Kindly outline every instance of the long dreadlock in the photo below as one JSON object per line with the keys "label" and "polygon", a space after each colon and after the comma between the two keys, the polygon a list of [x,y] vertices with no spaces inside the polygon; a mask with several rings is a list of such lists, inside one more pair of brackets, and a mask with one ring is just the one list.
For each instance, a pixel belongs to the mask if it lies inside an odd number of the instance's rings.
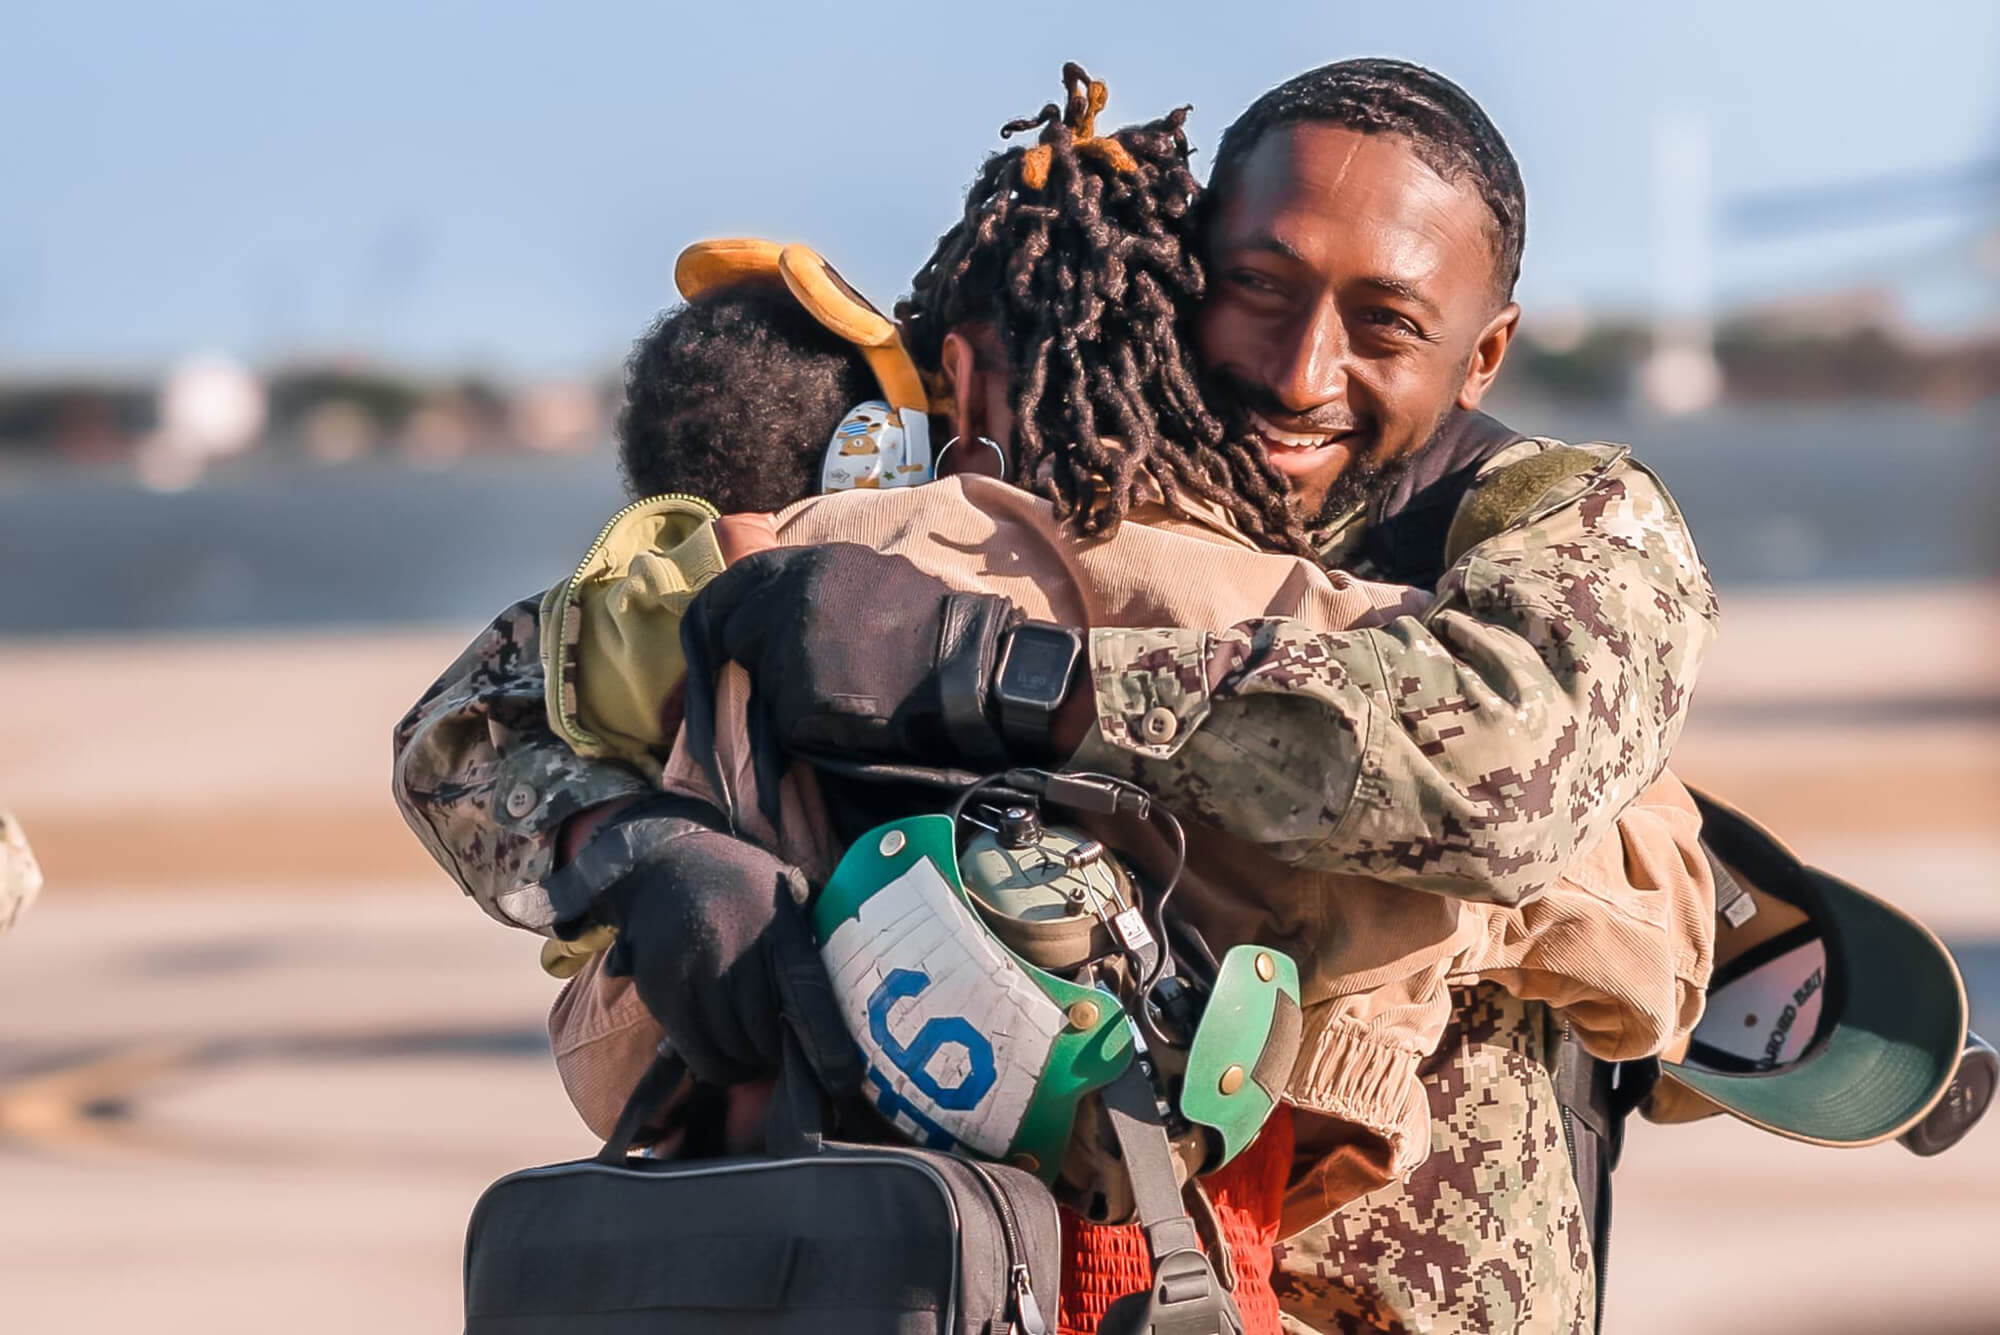
{"label": "long dreadlock", "polygon": [[1190,211],[1200,188],[1190,168],[1184,106],[1161,119],[1099,137],[1093,128],[1107,91],[1073,62],[1063,68],[1067,104],[1003,126],[1002,137],[1041,128],[1036,146],[999,151],[985,162],[968,193],[963,216],[942,238],[897,309],[913,359],[928,374],[940,370],[944,336],[956,327],[990,325],[1005,350],[1016,423],[1015,477],[1088,535],[1109,532],[1126,516],[1150,476],[1171,511],[1186,516],[1183,495],[1192,494],[1224,508],[1250,538],[1268,549],[1311,553],[1285,481],[1242,427],[1228,428],[1205,400],[1188,333],[1206,286]]}

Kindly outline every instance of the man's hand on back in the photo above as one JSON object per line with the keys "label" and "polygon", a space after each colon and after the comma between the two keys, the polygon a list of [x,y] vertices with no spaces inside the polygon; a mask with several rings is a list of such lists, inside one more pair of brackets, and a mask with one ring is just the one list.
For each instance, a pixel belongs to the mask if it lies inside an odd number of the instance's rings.
{"label": "man's hand on back", "polygon": [[902,557],[884,555],[862,545],[844,543],[763,551],[732,566],[706,586],[690,606],[681,632],[688,665],[687,740],[694,756],[712,755],[715,677],[726,661],[747,668],[771,739],[788,751],[951,764],[1005,764],[1007,755],[994,728],[989,700],[1002,637],[1021,617],[1006,597],[961,593]]}

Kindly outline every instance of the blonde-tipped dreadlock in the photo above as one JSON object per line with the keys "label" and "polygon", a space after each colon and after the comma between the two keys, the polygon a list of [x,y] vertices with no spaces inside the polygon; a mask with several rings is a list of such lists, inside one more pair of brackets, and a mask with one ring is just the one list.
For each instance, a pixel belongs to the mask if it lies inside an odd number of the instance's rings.
{"label": "blonde-tipped dreadlock", "polygon": [[1080,66],[1072,62],[1064,65],[1063,78],[1067,91],[1066,106],[1060,110],[1051,102],[1035,117],[1010,122],[1000,130],[1003,138],[1041,126],[1045,128],[1039,144],[1023,153],[1020,164],[1020,181],[1037,192],[1045,188],[1057,137],[1066,128],[1076,149],[1099,158],[1114,171],[1135,172],[1139,167],[1128,150],[1114,138],[1097,138],[1094,122],[1108,100],[1108,89],[1104,82],[1091,80]]}
{"label": "blonde-tipped dreadlock", "polygon": [[1186,514],[1180,498],[1190,492],[1226,509],[1249,537],[1270,549],[1310,553],[1286,482],[1246,433],[1228,429],[1204,399],[1186,327],[1206,289],[1190,211],[1200,189],[1189,167],[1185,106],[1156,121],[1098,137],[1094,123],[1106,100],[1106,88],[1073,62],[1062,69],[1067,104],[1003,126],[1004,137],[1041,127],[1037,145],[998,152],[985,163],[969,191],[962,220],[944,235],[897,309],[912,356],[927,375],[939,372],[944,336],[954,328],[990,325],[1004,350],[1016,424],[1015,479],[1046,497],[1084,533],[1109,532],[1126,516],[1150,476],[1171,510]]}

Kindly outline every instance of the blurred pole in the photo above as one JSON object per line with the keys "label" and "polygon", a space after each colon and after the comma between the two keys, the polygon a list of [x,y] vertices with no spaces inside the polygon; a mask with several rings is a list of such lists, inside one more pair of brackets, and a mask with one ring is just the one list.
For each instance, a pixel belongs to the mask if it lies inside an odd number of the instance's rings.
{"label": "blurred pole", "polygon": [[1711,135],[1705,115],[1683,107],[1657,117],[1652,138],[1653,172],[1653,232],[1655,283],[1652,350],[1640,373],[1640,390],[1647,404],[1663,414],[1684,416],[1713,406],[1722,391],[1722,377],[1714,355],[1713,302],[1713,248],[1714,214]]}

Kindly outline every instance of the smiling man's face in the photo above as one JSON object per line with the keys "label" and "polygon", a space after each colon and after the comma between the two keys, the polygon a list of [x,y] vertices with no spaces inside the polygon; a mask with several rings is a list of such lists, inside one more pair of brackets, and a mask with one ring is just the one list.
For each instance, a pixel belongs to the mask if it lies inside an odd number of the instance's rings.
{"label": "smiling man's face", "polygon": [[1490,212],[1470,182],[1448,182],[1417,157],[1406,138],[1306,123],[1270,130],[1244,159],[1209,238],[1210,285],[1199,320],[1200,351],[1221,392],[1238,400],[1276,468],[1291,480],[1309,517],[1343,511],[1431,438],[1453,406],[1475,408],[1497,372],[1519,312],[1496,288]]}

